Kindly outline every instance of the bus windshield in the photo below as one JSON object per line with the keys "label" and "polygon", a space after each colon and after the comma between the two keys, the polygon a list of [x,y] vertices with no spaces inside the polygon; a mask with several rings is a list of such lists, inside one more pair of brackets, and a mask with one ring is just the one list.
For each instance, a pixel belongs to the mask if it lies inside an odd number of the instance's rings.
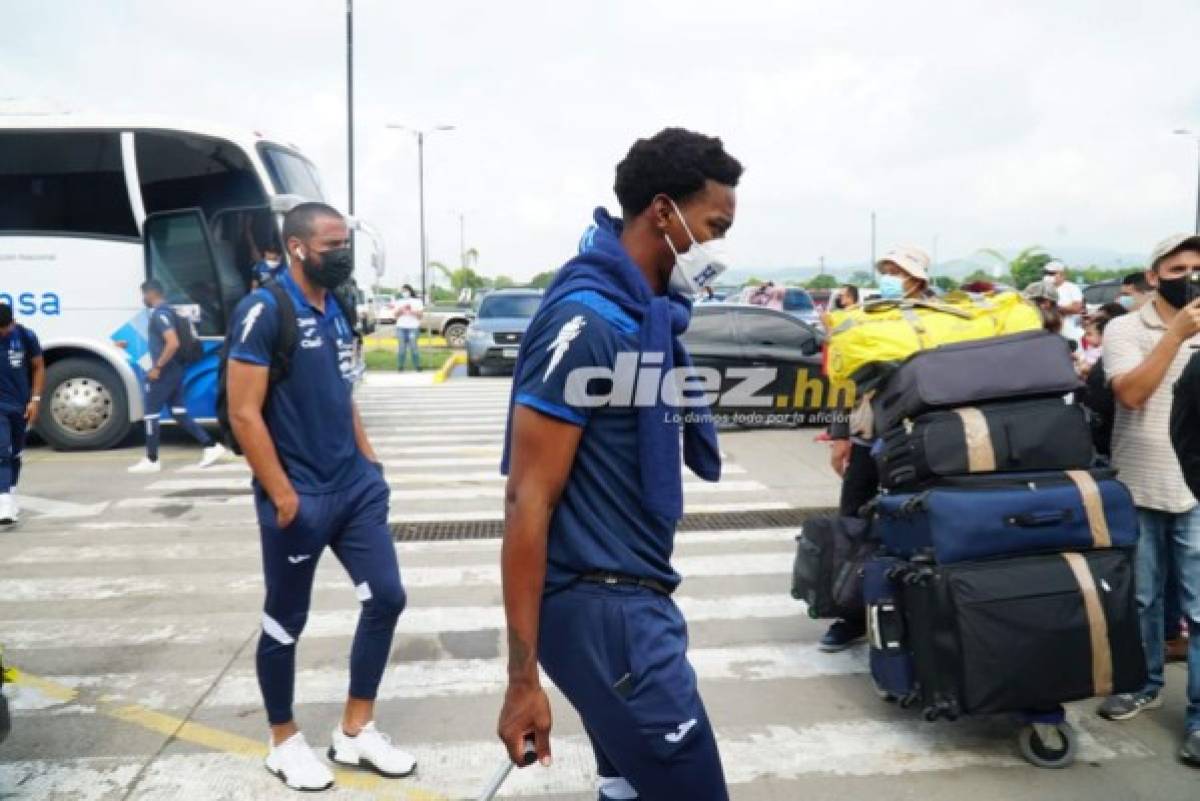
{"label": "bus windshield", "polygon": [[314,200],[323,200],[323,193],[315,166],[305,158],[292,151],[273,145],[259,144],[259,150],[277,192],[281,194],[293,194]]}

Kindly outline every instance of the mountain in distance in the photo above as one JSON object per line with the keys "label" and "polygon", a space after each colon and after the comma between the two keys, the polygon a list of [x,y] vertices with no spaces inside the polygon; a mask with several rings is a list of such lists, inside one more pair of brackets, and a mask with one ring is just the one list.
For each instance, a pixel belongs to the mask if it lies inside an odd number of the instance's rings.
{"label": "mountain in distance", "polygon": [[[1146,254],[1123,253],[1107,249],[1082,247],[1066,247],[1054,249],[1046,248],[1046,252],[1065,263],[1068,267],[1081,269],[1092,266],[1115,269],[1127,268],[1132,272],[1142,268],[1146,261]],[[751,278],[773,281],[777,283],[806,283],[819,274],[820,270],[816,265],[810,266],[764,269],[741,267],[729,271],[720,278],[721,284],[742,284]],[[945,275],[959,280],[980,269],[994,276],[997,268],[1004,269],[994,257],[977,252],[967,256],[939,261],[931,268],[934,276]],[[860,263],[827,265],[825,272],[840,280],[847,279],[856,272],[869,270],[868,265]],[[1006,257],[1011,258],[1019,252],[1019,248],[999,249]]]}

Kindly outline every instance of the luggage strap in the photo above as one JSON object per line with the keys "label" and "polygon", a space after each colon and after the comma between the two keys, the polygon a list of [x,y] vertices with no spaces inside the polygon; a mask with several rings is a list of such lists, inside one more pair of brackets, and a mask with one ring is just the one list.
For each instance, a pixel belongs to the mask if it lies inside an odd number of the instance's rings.
{"label": "luggage strap", "polygon": [[1088,625],[1092,660],[1092,682],[1094,695],[1099,697],[1111,695],[1113,690],[1113,673],[1112,654],[1107,621],[1091,569],[1085,557],[1078,553],[1061,553],[1071,570],[1081,590],[1085,613]]}
{"label": "luggage strap", "polygon": [[1074,470],[1065,473],[1076,486],[1082,496],[1084,509],[1093,541],[1093,547],[1100,548],[1112,548],[1112,541],[1105,514],[1103,502],[1098,484],[1088,471]]}
{"label": "luggage strap", "polygon": [[997,471],[995,451],[985,416],[980,409],[973,407],[964,407],[953,410],[960,419],[964,429],[968,460],[968,469],[970,473],[993,472]]}

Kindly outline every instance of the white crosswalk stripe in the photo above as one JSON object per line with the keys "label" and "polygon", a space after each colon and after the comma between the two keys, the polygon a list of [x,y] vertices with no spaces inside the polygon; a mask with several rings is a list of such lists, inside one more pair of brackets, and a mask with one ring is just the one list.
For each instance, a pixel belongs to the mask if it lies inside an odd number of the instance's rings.
{"label": "white crosswalk stripe", "polygon": [[[20,799],[217,799],[235,801],[293,797],[245,750],[220,745],[266,741],[253,655],[263,591],[248,467],[233,458],[208,470],[182,465],[154,478],[95,517],[22,532],[0,543],[0,638],[7,659],[52,683],[6,687],[18,729],[86,733],[45,742],[84,741],[106,715],[134,707],[168,722],[188,715],[217,733],[167,750],[152,760],[123,738],[83,754],[60,748],[0,752],[0,795]],[[829,655],[816,648],[821,628],[788,593],[796,531],[784,527],[680,532],[673,564],[684,579],[675,599],[689,622],[690,656],[712,717],[734,797],[802,798],[813,779],[1029,769],[1013,750],[1011,726],[988,719],[932,725],[873,698],[864,646]],[[505,685],[504,619],[496,538],[395,544],[409,599],[378,697],[380,724],[421,761],[418,777],[385,785],[333,790],[329,799],[473,799],[503,755],[492,734]],[[392,524],[492,522],[503,519],[503,478],[498,471],[508,382],[451,382],[438,388],[364,386],[356,396],[392,488]],[[319,564],[312,607],[298,653],[296,717],[310,722],[309,741],[321,754],[347,688],[346,660],[360,608],[351,583],[330,553]],[[595,799],[594,758],[577,720],[555,690],[554,766],[514,772],[501,796]],[[710,485],[684,473],[686,510],[691,513],[771,512],[790,509],[740,464],[726,463],[722,482]],[[1141,739],[1073,711],[1080,734],[1080,759],[1098,764],[1154,756]],[[69,699],[45,686],[78,692]]]}

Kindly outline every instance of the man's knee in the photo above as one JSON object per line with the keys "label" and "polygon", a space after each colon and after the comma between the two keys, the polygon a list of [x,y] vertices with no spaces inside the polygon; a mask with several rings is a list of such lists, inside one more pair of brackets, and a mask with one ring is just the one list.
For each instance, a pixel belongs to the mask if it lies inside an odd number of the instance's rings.
{"label": "man's knee", "polygon": [[356,594],[366,611],[374,616],[382,618],[396,618],[403,612],[407,602],[407,595],[401,583],[397,580],[371,582],[366,580],[356,586]]}
{"label": "man's knee", "polygon": [[264,612],[262,618],[262,633],[278,646],[293,646],[301,635],[307,622],[308,612],[305,610],[288,614],[272,614]]}

